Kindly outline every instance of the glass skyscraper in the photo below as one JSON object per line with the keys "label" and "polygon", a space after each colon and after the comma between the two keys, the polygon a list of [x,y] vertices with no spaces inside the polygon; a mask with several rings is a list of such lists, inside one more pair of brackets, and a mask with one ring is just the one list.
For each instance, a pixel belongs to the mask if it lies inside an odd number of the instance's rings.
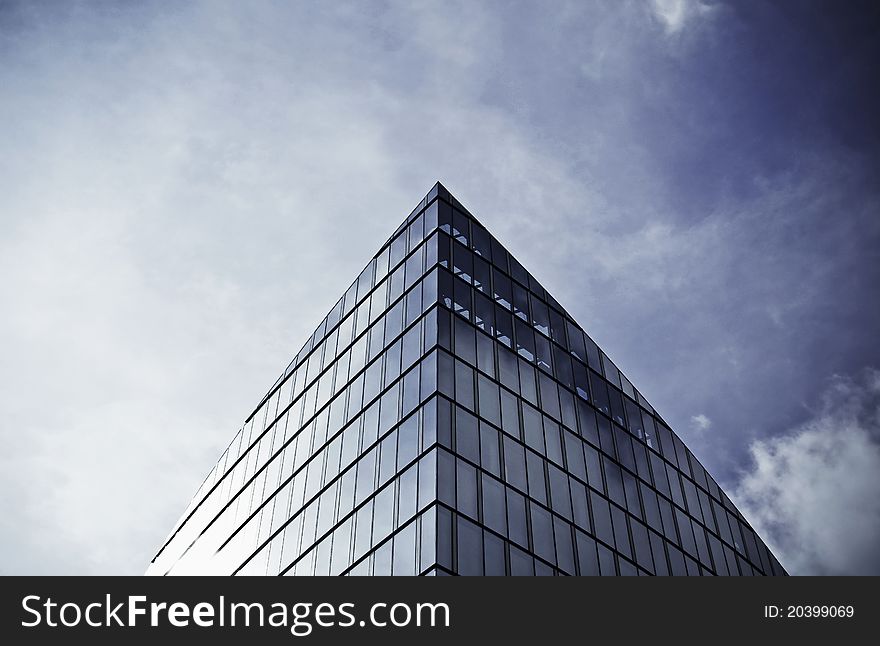
{"label": "glass skyscraper", "polygon": [[705,469],[635,387],[554,298],[439,182],[398,228],[343,295],[246,420],[205,480],[150,565],[147,574],[338,575],[598,575],[783,575],[783,568]]}

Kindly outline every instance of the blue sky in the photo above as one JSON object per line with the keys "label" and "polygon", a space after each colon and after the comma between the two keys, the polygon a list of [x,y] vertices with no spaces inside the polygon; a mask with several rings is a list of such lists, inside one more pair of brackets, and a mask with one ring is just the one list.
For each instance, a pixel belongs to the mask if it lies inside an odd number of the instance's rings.
{"label": "blue sky", "polygon": [[435,181],[439,179],[480,218],[574,315],[674,427],[738,503],[790,571],[797,573],[880,573],[880,238],[878,12],[870,3],[643,1],[553,3],[405,2],[301,3],[3,3],[0,7],[0,282],[1,430],[0,573],[139,573],[244,417],[376,249]]}

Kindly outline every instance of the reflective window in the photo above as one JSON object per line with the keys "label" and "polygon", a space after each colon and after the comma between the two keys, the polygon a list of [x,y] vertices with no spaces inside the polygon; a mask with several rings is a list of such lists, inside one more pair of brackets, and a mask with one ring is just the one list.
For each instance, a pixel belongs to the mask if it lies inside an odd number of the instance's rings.
{"label": "reflective window", "polygon": [[493,337],[495,333],[494,315],[496,309],[490,300],[480,294],[476,294],[474,302],[474,323],[478,329],[482,330]]}
{"label": "reflective window", "polygon": [[459,245],[453,245],[453,269],[456,276],[468,283],[473,282],[473,254],[467,249]]}
{"label": "reflective window", "polygon": [[505,500],[505,487],[499,482],[483,473],[482,480],[483,523],[489,528],[503,535],[507,535],[507,518]]}
{"label": "reflective window", "polygon": [[513,309],[515,316],[526,322],[528,324],[530,324],[530,312],[528,292],[525,288],[514,282],[512,283],[513,293]]}
{"label": "reflective window", "polygon": [[506,574],[505,559],[505,546],[503,540],[487,532],[483,532],[484,548],[484,561],[485,569],[484,574],[487,576],[503,576]]}
{"label": "reflective window", "polygon": [[482,422],[479,423],[480,432],[480,447],[481,455],[480,462],[483,469],[496,476],[501,477],[501,465],[499,445],[500,439],[499,432],[492,427]]}
{"label": "reflective window", "polygon": [[479,415],[497,426],[501,426],[500,403],[499,387],[494,382],[482,375],[478,375]]}
{"label": "reflective window", "polygon": [[472,223],[472,246],[475,252],[476,253],[490,261],[492,260],[491,251],[491,243],[489,234],[485,229],[476,223]]}
{"label": "reflective window", "polygon": [[455,239],[464,245],[467,246],[469,242],[469,218],[456,209],[453,212],[453,223],[452,234]]}
{"label": "reflective window", "polygon": [[528,479],[528,493],[530,497],[544,504],[548,503],[547,499],[545,475],[545,461],[538,455],[531,451],[526,451],[526,463]]}
{"label": "reflective window", "polygon": [[491,296],[491,292],[490,275],[491,277],[490,265],[484,260],[479,257],[473,257],[473,287],[477,290]]}
{"label": "reflective window", "polygon": [[557,517],[553,517],[555,543],[558,567],[565,572],[570,575],[576,574],[574,551],[572,540],[572,527]]}
{"label": "reflective window", "polygon": [[513,308],[513,290],[511,281],[503,274],[493,270],[492,275],[494,298],[500,305],[509,310]]}
{"label": "reflective window", "polygon": [[506,488],[507,510],[508,537],[513,541],[524,547],[528,547],[528,536],[526,516],[526,499],[521,495],[512,489]]}
{"label": "reflective window", "polygon": [[515,319],[516,343],[516,348],[519,355],[531,362],[535,360],[535,342],[533,330],[519,319]]}
{"label": "reflective window", "polygon": [[527,490],[526,481],[525,451],[522,445],[505,435],[502,440],[504,457],[504,467],[505,481],[523,491]]}
{"label": "reflective window", "polygon": [[529,506],[533,540],[533,550],[536,555],[552,563],[556,563],[552,520],[551,515],[541,507],[531,502]]}
{"label": "reflective window", "polygon": [[455,447],[458,454],[473,462],[480,463],[480,454],[477,418],[466,410],[456,407],[455,418],[456,442]]}
{"label": "reflective window", "polygon": [[477,493],[476,470],[470,465],[461,460],[456,460],[456,508],[460,511],[475,519],[477,518]]}

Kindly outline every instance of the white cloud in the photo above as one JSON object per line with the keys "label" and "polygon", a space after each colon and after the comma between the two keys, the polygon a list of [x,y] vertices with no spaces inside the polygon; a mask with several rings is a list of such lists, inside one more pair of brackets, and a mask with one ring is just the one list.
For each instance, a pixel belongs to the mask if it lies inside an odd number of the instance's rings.
{"label": "white cloud", "polygon": [[699,432],[707,430],[711,427],[712,423],[711,419],[701,412],[700,414],[692,416],[691,419],[692,426],[695,430]]}
{"label": "white cloud", "polygon": [[755,464],[743,477],[731,497],[792,574],[880,574],[880,417],[880,371],[869,369],[858,379],[835,377],[814,417],[782,437],[754,442],[751,448]]}
{"label": "white cloud", "polygon": [[654,16],[663,26],[668,36],[678,34],[693,20],[709,15],[715,8],[698,0],[651,0],[651,8]]}

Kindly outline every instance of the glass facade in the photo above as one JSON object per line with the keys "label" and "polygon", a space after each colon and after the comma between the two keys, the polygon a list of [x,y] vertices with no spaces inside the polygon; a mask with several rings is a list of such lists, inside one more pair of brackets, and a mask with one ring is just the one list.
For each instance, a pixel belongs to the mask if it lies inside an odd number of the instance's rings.
{"label": "glass facade", "polygon": [[784,569],[687,447],[571,316],[439,182],[361,272],[241,427],[150,564],[147,574],[330,575],[783,575]]}

